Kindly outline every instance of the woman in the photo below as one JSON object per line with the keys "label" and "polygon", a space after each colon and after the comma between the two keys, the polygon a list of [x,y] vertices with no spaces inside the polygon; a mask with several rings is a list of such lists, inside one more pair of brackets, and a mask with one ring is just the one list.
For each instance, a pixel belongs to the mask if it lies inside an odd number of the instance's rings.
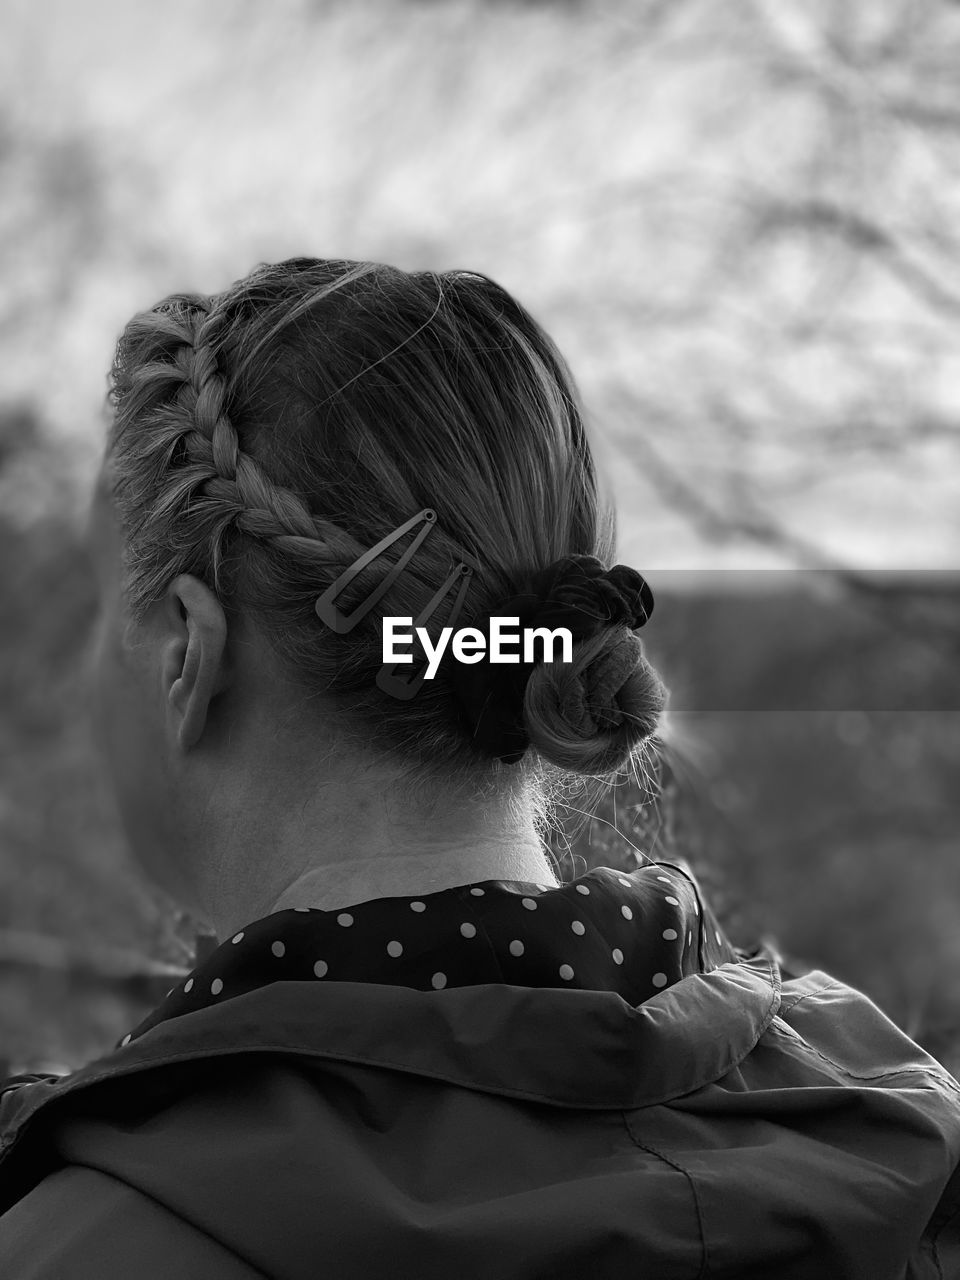
{"label": "woman", "polygon": [[[407,273],[381,265],[299,259],[260,269],[219,296],[175,296],[131,320],[119,343],[113,377],[114,414],[91,517],[101,599],[93,684],[97,732],[132,850],[147,875],[215,930],[218,946],[112,1053],[65,1077],[13,1077],[0,1098],[0,1273],[8,1280],[98,1277],[498,1277],[843,1277],[879,1280],[960,1275],[960,1086],[862,995],[822,973],[785,977],[768,949],[743,954],[724,938],[686,868],[649,863],[628,876],[602,867],[563,885],[544,852],[543,825],[552,790],[572,774],[609,778],[656,746],[667,694],[636,635],[654,608],[649,584],[614,558],[613,518],[601,499],[573,383],[557,351],[525,309],[478,273]],[[569,630],[570,654],[525,651],[511,664],[479,646],[508,617],[522,630]],[[410,663],[385,650],[386,619],[408,619]],[[437,653],[445,627],[468,643],[447,647],[428,679],[424,657]]]}

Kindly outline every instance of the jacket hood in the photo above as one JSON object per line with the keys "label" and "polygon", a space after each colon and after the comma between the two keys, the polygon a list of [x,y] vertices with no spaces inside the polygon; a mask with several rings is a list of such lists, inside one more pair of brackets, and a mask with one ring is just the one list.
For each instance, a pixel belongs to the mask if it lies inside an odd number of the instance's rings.
{"label": "jacket hood", "polygon": [[765,946],[749,957],[683,979],[634,1008],[613,992],[525,988],[497,984],[424,992],[403,987],[351,982],[316,984],[278,982],[152,1027],[143,1037],[71,1074],[27,1091],[16,1124],[7,1123],[6,1146],[37,1110],[104,1082],[140,1076],[157,1068],[259,1053],[343,1061],[417,1075],[470,1089],[567,1108],[622,1110],[669,1101],[720,1077],[748,1055],[779,1010],[780,970],[773,952]]}

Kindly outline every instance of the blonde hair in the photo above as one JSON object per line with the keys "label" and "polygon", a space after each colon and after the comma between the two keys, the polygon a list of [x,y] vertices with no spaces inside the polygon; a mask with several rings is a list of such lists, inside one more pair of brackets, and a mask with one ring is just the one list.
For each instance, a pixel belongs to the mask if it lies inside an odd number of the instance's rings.
{"label": "blonde hair", "polygon": [[[124,593],[135,623],[179,573],[195,574],[217,594],[228,616],[241,613],[263,634],[304,697],[333,696],[346,734],[393,757],[413,779],[438,779],[492,793],[549,765],[593,777],[623,768],[656,732],[667,694],[635,634],[621,625],[575,647],[573,664],[543,663],[534,669],[524,696],[524,724],[532,746],[518,767],[481,755],[460,722],[443,665],[409,702],[391,698],[375,685],[382,658],[382,616],[416,617],[464,551],[480,562],[456,625],[469,626],[511,593],[517,576],[569,555],[594,555],[609,567],[615,548],[615,513],[601,495],[573,379],[556,347],[524,308],[489,277],[469,271],[409,272],[377,263],[297,259],[260,267],[219,295],[176,294],[130,320],[118,343],[109,392],[114,411],[107,442],[116,511],[124,542]],[[315,600],[362,553],[425,507],[437,511],[436,525],[381,602],[348,636],[335,634],[316,617]],[[349,613],[384,577],[404,550],[402,540],[364,570],[336,602]],[[602,677],[608,658],[623,668],[624,644],[632,646],[628,674],[613,691]],[[603,688],[604,705],[585,715],[592,689]],[[445,620],[442,609],[427,625],[434,640]],[[578,715],[565,715],[576,684]]]}

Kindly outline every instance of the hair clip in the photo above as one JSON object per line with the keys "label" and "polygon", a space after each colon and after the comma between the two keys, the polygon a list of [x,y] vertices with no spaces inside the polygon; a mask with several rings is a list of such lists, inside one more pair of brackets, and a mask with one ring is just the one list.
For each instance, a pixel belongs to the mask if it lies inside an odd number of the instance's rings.
{"label": "hair clip", "polygon": [[[333,584],[316,600],[315,610],[319,618],[339,634],[345,634],[351,631],[386,593],[413,556],[437,520],[437,512],[429,508],[423,510],[400,526],[363,554],[335,580]],[[334,600],[357,576],[361,571],[395,542],[422,520],[424,525],[412,542],[375,591],[348,615],[341,612],[334,604]]]}
{"label": "hair clip", "polygon": [[[414,630],[426,624],[443,599],[459,581],[459,588],[452,608],[444,626],[453,626],[461,612],[472,575],[481,568],[473,558],[462,555],[461,560],[451,572],[443,584],[412,623]],[[402,677],[395,674],[398,662],[381,666],[376,678],[376,685],[385,693],[397,699],[406,700],[412,699],[419,691],[424,681],[428,663],[423,664],[418,674]]]}

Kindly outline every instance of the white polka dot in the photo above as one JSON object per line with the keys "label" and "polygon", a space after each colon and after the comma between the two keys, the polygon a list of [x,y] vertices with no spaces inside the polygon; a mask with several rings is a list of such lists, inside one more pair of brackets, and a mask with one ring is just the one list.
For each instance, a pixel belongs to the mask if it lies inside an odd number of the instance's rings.
{"label": "white polka dot", "polygon": [[403,951],[403,946],[398,940],[391,940],[387,945],[387,951],[389,955],[395,958],[400,956]]}
{"label": "white polka dot", "polygon": [[676,930],[669,928],[663,931],[662,936],[665,940],[671,941],[676,939],[678,935]]}
{"label": "white polka dot", "polygon": [[666,896],[665,899],[666,902],[672,905],[679,906],[679,900],[672,896]]}
{"label": "white polka dot", "polygon": [[466,922],[461,924],[460,931],[463,937],[468,938],[475,937],[477,931],[475,926],[472,923]]}
{"label": "white polka dot", "polygon": [[325,976],[328,971],[328,966],[326,962],[322,960],[318,960],[313,967],[313,971],[316,977],[321,978]]}
{"label": "white polka dot", "polygon": [[233,944],[237,944],[242,941],[243,937],[245,936],[243,931],[239,931],[231,940]]}
{"label": "white polka dot", "polygon": [[629,920],[633,918],[633,914],[631,908],[625,904],[621,906],[621,913],[624,917],[624,918]]}
{"label": "white polka dot", "polygon": [[525,908],[529,910],[533,910],[537,909],[537,900],[527,897],[522,898],[522,903]]}
{"label": "white polka dot", "polygon": [[715,937],[718,945],[722,944],[721,936],[720,936],[719,932],[715,932]]}
{"label": "white polka dot", "polygon": [[215,978],[211,984],[211,994],[218,995],[223,989],[223,981],[219,978]]}
{"label": "white polka dot", "polygon": [[571,966],[567,964],[562,964],[559,969],[559,974],[563,979],[568,981],[572,979],[574,975],[574,972]]}
{"label": "white polka dot", "polygon": [[183,989],[185,993],[189,993],[193,987],[194,983],[194,978],[189,978],[185,985]]}
{"label": "white polka dot", "polygon": [[125,1035],[121,1042],[121,1047],[127,1045],[131,1041],[132,1037],[132,1033],[127,1033],[129,1034]]}
{"label": "white polka dot", "polygon": [[482,888],[478,887],[472,887],[470,893],[474,896],[484,896],[485,892]]}
{"label": "white polka dot", "polygon": [[581,884],[576,884],[576,891],[584,895],[589,895],[590,891],[589,887]]}
{"label": "white polka dot", "polygon": [[667,975],[661,972],[658,972],[653,975],[651,980],[653,985],[657,987],[661,987],[665,985],[667,981]]}
{"label": "white polka dot", "polygon": [[633,888],[631,881],[623,877],[618,877],[620,884],[628,888]]}
{"label": "white polka dot", "polygon": [[619,965],[623,963],[624,957],[621,949],[615,948],[612,952],[612,957],[615,963]]}
{"label": "white polka dot", "polygon": [[655,878],[659,881],[670,884],[673,882],[667,876],[659,875]]}
{"label": "white polka dot", "polygon": [[431,981],[434,988],[439,989],[445,987],[447,980],[446,976],[443,972],[438,972],[433,974]]}
{"label": "white polka dot", "polygon": [[426,910],[426,904],[423,902],[418,900],[410,903],[410,909],[418,913],[421,913]]}
{"label": "white polka dot", "polygon": [[354,919],[352,915],[348,913],[342,913],[337,916],[337,923],[344,927],[348,927],[352,925],[354,921]]}
{"label": "white polka dot", "polygon": [[578,920],[574,920],[571,924],[572,931],[579,936],[583,936],[585,932],[585,927],[582,922]]}
{"label": "white polka dot", "polygon": [[307,907],[297,907],[292,910],[297,912],[304,913],[308,913],[311,909]]}
{"label": "white polka dot", "polygon": [[285,955],[285,944],[281,941],[273,941],[271,948],[272,952],[276,957],[281,958]]}
{"label": "white polka dot", "polygon": [[512,955],[516,957],[522,956],[524,953],[524,945],[522,941],[518,940],[512,940],[509,945],[509,950]]}
{"label": "white polka dot", "polygon": [[554,890],[556,886],[548,884],[539,884],[538,887],[542,892],[549,892]]}

